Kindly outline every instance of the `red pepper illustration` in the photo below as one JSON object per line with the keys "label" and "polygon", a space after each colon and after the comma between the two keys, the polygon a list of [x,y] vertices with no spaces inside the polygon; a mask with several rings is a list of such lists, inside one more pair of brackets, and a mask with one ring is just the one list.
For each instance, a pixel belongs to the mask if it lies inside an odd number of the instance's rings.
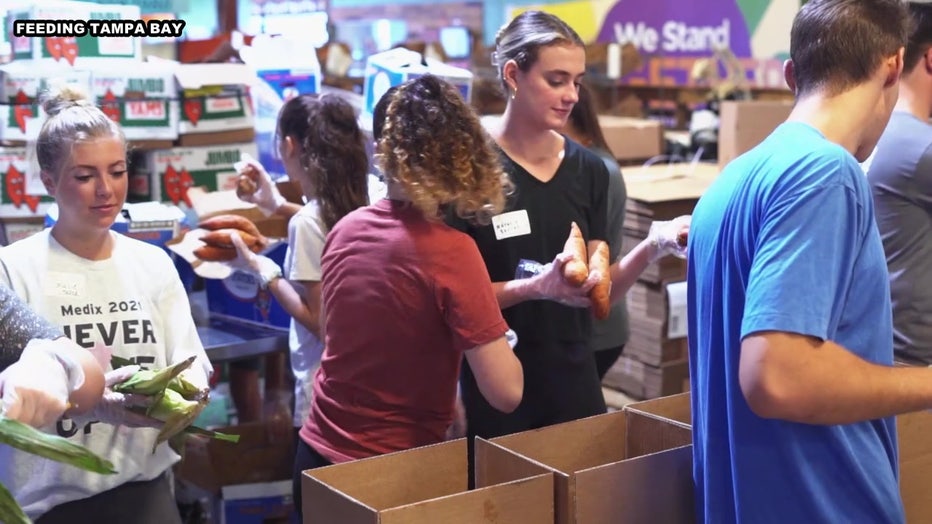
{"label": "red pepper illustration", "polygon": [[179,177],[180,179],[180,185],[182,193],[181,192],[182,198],[189,208],[193,207],[189,198],[188,193],[188,189],[194,185],[193,179],[185,167],[181,172]]}
{"label": "red pepper illustration", "polygon": [[201,99],[197,98],[184,100],[184,113],[193,126],[197,126],[197,125],[202,113]]}
{"label": "red pepper illustration", "polygon": [[8,168],[5,176],[6,190],[8,196],[14,205],[14,206],[18,208],[22,205],[25,192],[25,176],[11,164]]}
{"label": "red pepper illustration", "polygon": [[44,44],[46,49],[51,57],[57,61],[62,57],[63,38],[59,37],[46,37],[44,40]]}
{"label": "red pepper illustration", "polygon": [[21,90],[19,90],[13,102],[13,109],[15,121],[21,132],[26,133],[26,119],[27,117],[31,118],[35,116],[28,96]]}
{"label": "red pepper illustration", "polygon": [[164,184],[166,196],[172,203],[177,205],[180,201],[182,197],[181,179],[179,174],[172,165],[169,164],[164,175]]}
{"label": "red pepper illustration", "polygon": [[73,66],[78,54],[78,45],[75,37],[65,37],[61,39],[61,55]]}
{"label": "red pepper illustration", "polygon": [[24,201],[32,212],[36,213],[40,199],[39,195],[32,195],[26,194],[22,196]]}
{"label": "red pepper illustration", "polygon": [[119,104],[116,97],[109,88],[108,88],[100,103],[100,107],[103,113],[107,115],[110,119],[119,124],[121,114]]}

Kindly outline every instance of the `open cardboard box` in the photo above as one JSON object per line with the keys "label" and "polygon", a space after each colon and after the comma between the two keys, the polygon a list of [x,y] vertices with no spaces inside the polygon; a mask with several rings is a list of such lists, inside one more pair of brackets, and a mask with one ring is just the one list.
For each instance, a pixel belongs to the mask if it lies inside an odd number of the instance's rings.
{"label": "open cardboard box", "polygon": [[[927,410],[897,416],[899,457],[900,492],[904,504],[907,523],[932,523],[932,504],[927,494],[932,481],[932,434],[932,414]],[[629,450],[633,446],[635,452],[650,452],[653,446],[674,445],[680,442],[691,442],[691,420],[690,393],[676,395],[630,404],[624,408],[629,423]],[[659,440],[651,443],[651,438]]]}
{"label": "open cardboard box", "polygon": [[555,476],[554,492],[555,522],[559,524],[636,523],[686,523],[694,521],[691,445],[630,459],[626,451],[626,421],[624,412],[614,412],[488,440],[476,438],[476,481],[495,475],[489,471],[516,471],[536,465],[553,472]]}
{"label": "open cardboard box", "polygon": [[302,482],[302,506],[314,509],[304,513],[304,524],[453,524],[457,523],[536,524],[553,522],[553,477],[546,468],[531,464],[477,479],[475,490],[468,490],[467,450],[465,438],[405,451],[304,471]]}
{"label": "open cardboard box", "polygon": [[182,461],[176,465],[175,472],[178,478],[212,494],[219,495],[223,486],[290,480],[293,474],[294,456],[294,435],[290,417],[249,423],[215,429],[222,433],[240,435],[240,442],[234,443],[214,439],[194,438],[187,439]]}

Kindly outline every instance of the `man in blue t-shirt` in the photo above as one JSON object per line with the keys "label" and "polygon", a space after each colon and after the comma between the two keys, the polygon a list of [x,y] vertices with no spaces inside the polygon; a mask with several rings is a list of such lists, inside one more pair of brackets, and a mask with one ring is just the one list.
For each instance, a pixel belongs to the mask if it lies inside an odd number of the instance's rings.
{"label": "man in blue t-shirt", "polygon": [[887,259],[893,307],[894,333],[894,351],[899,360],[913,364],[924,365],[932,364],[932,251],[932,125],[928,122],[932,111],[932,3],[910,3],[909,8],[915,22],[904,57],[904,71],[900,81],[900,95],[896,107],[871,159],[867,174],[876,208],[877,221]]}
{"label": "man in blue t-shirt", "polygon": [[884,253],[875,221],[870,189],[859,165],[872,151],[895,105],[909,23],[908,11],[899,0],[810,0],[796,16],[791,35],[791,59],[785,65],[786,80],[798,99],[790,117],[759,146],[732,162],[702,197],[693,212],[688,259],[689,340],[697,517],[699,522],[903,523],[904,512],[898,489],[897,448],[894,414],[932,407],[932,369],[893,367],[891,304]]}

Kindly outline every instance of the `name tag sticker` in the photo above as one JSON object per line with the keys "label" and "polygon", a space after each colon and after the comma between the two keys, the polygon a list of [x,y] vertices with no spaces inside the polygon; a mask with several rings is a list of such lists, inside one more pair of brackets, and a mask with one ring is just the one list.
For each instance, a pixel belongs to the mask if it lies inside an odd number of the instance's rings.
{"label": "name tag sticker", "polygon": [[80,297],[86,295],[86,279],[85,275],[75,273],[53,272],[48,272],[46,283],[46,295],[57,297]]}
{"label": "name tag sticker", "polygon": [[495,233],[496,239],[499,240],[531,234],[531,229],[528,214],[526,210],[518,210],[501,214],[493,217],[492,222]]}

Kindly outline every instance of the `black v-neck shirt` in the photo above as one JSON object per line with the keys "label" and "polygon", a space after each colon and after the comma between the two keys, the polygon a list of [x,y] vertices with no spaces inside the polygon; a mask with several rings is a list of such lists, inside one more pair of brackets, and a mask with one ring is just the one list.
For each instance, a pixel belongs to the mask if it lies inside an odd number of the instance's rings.
{"label": "black v-neck shirt", "polygon": [[[607,240],[607,194],[609,175],[604,163],[598,156],[566,137],[564,156],[553,178],[546,182],[540,181],[500,150],[503,166],[516,186],[501,217],[513,217],[505,224],[476,226],[454,218],[450,223],[474,238],[485,262],[493,283],[514,280],[519,260],[526,259],[548,264],[563,249],[573,221],[578,224],[586,240]],[[587,308],[572,308],[550,301],[539,300],[523,302],[503,310],[504,318],[519,337],[519,347],[554,342],[588,342],[591,330],[591,311]],[[530,234],[521,234],[526,225],[530,226]]]}

